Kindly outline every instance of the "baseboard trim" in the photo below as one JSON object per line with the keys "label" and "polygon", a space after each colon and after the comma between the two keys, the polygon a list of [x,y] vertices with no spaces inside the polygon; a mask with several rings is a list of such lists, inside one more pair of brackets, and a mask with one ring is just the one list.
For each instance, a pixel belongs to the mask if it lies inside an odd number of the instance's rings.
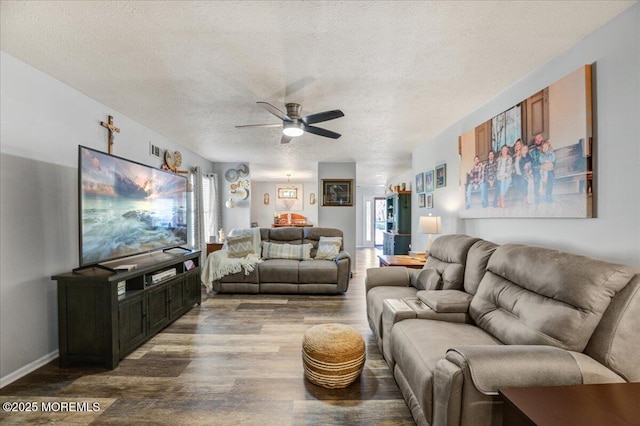
{"label": "baseboard trim", "polygon": [[30,363],[7,375],[1,378],[0,379],[0,389],[27,375],[28,374],[45,365],[55,359],[59,357],[59,350],[54,351]]}

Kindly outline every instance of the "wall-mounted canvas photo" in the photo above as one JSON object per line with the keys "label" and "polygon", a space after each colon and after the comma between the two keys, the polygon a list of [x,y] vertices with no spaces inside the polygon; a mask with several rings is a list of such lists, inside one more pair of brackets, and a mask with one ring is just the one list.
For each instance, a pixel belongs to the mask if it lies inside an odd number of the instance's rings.
{"label": "wall-mounted canvas photo", "polygon": [[276,185],[276,198],[275,207],[276,211],[303,211],[303,184],[284,184],[282,185]]}
{"label": "wall-mounted canvas photo", "polygon": [[460,159],[460,173],[462,208],[459,215],[463,218],[525,217],[564,218],[595,218],[593,206],[592,107],[591,67],[586,65],[463,134],[459,139]]}
{"label": "wall-mounted canvas photo", "polygon": [[322,206],[353,206],[353,179],[322,179],[322,186],[323,191]]}

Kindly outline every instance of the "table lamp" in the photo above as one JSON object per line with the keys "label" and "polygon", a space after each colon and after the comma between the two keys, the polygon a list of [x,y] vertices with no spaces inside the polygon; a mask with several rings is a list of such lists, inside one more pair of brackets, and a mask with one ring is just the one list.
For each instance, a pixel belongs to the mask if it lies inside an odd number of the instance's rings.
{"label": "table lamp", "polygon": [[419,220],[419,232],[424,234],[428,234],[428,241],[426,249],[426,254],[428,255],[433,239],[432,240],[432,235],[441,233],[441,216],[430,216],[421,216]]}

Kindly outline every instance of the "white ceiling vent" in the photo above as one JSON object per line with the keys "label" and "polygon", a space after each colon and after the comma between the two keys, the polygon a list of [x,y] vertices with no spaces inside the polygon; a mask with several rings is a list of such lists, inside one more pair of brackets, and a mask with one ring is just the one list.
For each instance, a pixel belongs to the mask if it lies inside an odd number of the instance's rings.
{"label": "white ceiling vent", "polygon": [[161,158],[162,149],[151,142],[149,142],[149,155],[153,157],[160,158]]}

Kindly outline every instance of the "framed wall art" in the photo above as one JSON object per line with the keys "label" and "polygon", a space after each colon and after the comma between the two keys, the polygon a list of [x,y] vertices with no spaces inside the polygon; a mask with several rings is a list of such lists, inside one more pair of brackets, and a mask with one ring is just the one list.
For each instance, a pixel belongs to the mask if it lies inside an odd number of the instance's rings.
{"label": "framed wall art", "polygon": [[322,206],[353,206],[353,179],[322,179]]}
{"label": "framed wall art", "polygon": [[434,175],[434,171],[433,169],[426,172],[425,173],[425,190],[426,192],[430,192],[434,191],[435,187]]}
{"label": "framed wall art", "polygon": [[428,209],[432,209],[433,207],[433,195],[432,193],[428,193],[426,199],[426,206]]}
{"label": "framed wall art", "polygon": [[424,208],[426,205],[426,194],[422,193],[423,194],[418,194],[419,200],[419,206],[420,208]]}
{"label": "framed wall art", "polygon": [[275,207],[276,211],[299,211],[303,210],[303,184],[292,184],[288,183],[281,185],[276,185],[276,198]]}
{"label": "framed wall art", "polygon": [[438,188],[445,187],[447,182],[446,177],[446,164],[438,165],[435,169],[435,187]]}
{"label": "framed wall art", "polygon": [[416,193],[421,193],[425,191],[425,186],[424,173],[420,173],[416,175]]}

